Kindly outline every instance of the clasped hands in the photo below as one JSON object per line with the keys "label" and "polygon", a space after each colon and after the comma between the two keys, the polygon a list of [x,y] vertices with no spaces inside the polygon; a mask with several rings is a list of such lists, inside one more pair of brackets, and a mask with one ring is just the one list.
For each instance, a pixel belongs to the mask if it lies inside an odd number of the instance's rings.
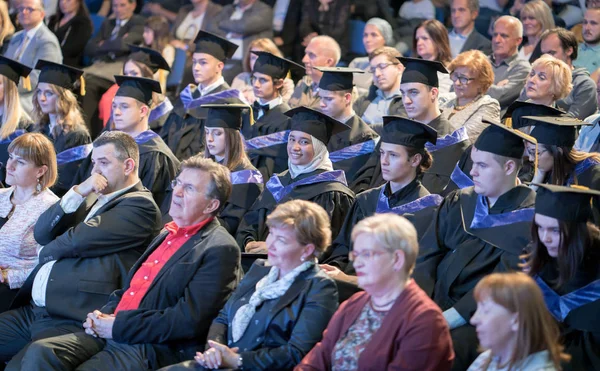
{"label": "clasped hands", "polygon": [[88,313],[87,317],[83,325],[86,334],[106,339],[112,339],[112,329],[114,324],[115,318],[114,314],[107,315],[103,313],[98,310],[96,310],[91,313]]}
{"label": "clasped hands", "polygon": [[206,368],[213,369],[224,368],[237,369],[238,367],[239,353],[238,355],[239,348],[229,348],[228,346],[209,340],[208,343],[210,348],[203,353],[198,351],[194,357],[198,364]]}

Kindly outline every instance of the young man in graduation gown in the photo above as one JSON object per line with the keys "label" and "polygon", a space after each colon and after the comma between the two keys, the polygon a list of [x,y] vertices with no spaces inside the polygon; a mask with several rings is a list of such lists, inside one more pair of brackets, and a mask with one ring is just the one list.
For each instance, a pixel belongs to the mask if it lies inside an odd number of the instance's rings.
{"label": "young man in graduation gown", "polygon": [[259,56],[254,64],[253,75],[253,92],[257,99],[253,105],[254,123],[251,128],[251,133],[246,138],[246,149],[253,165],[259,170],[266,182],[274,173],[279,173],[287,169],[287,137],[290,126],[290,118],[284,114],[291,108],[284,102],[281,94],[284,80],[288,75],[292,66],[303,71],[303,67],[291,61],[278,57],[267,52],[251,52]]}
{"label": "young man in graduation gown", "polygon": [[354,200],[354,193],[348,189],[343,170],[333,170],[326,146],[332,136],[341,131],[346,130],[346,126],[324,114],[306,107],[298,107],[285,113],[291,118],[291,127],[288,142],[289,169],[279,174],[273,175],[268,181],[264,190],[240,223],[236,237],[239,246],[247,252],[256,253],[266,253],[265,241],[269,231],[265,219],[278,204],[295,199],[300,199],[317,203],[325,209],[330,217],[331,221],[332,236],[336,236]]}
{"label": "young man in graduation gown", "polygon": [[[148,123],[153,92],[161,93],[160,83],[154,80],[139,77],[115,76],[119,88],[113,101],[113,116],[114,130],[122,131],[133,137],[138,145],[140,154],[139,175],[143,185],[151,191],[154,199],[161,209],[161,213],[165,215],[168,211],[169,204],[165,201],[168,190],[179,169],[180,163],[158,134],[149,129]],[[90,155],[81,165],[74,182],[88,177],[92,172],[94,166]]]}
{"label": "young man in graduation gown", "polygon": [[192,57],[192,70],[197,86],[191,84],[181,92],[179,98],[161,130],[160,135],[178,159],[183,160],[199,153],[203,153],[205,148],[204,137],[204,121],[206,117],[206,110],[199,107],[203,104],[214,103],[211,99],[198,100],[211,94],[217,99],[240,95],[233,92],[223,78],[222,73],[226,60],[230,58],[239,46],[226,39],[205,31],[199,31],[194,42],[195,48]]}
{"label": "young man in graduation gown", "polygon": [[413,276],[417,283],[442,309],[450,327],[456,356],[453,370],[465,370],[477,356],[477,337],[473,326],[469,325],[469,321],[476,309],[476,303],[473,297],[473,289],[480,279],[489,273],[518,269],[519,257],[529,242],[534,212],[535,192],[526,186],[518,185],[517,177],[524,148],[524,139],[536,141],[522,133],[499,124],[492,124],[481,133],[473,147],[471,154],[473,165],[471,172],[475,186],[453,192],[444,199],[424,236],[420,240],[420,250]]}
{"label": "young man in graduation gown", "polygon": [[[437,145],[426,145],[433,158],[433,166],[423,174],[422,183],[431,193],[440,194],[448,184],[454,166],[470,143],[464,127],[453,126],[448,120],[442,117],[438,102],[438,73],[449,73],[440,62],[409,58],[399,58],[405,67],[402,76],[400,88],[405,109],[409,118],[428,125],[435,129],[438,134]],[[381,173],[378,155],[379,149],[377,149],[359,171],[351,188],[356,192],[380,186],[384,183]]]}
{"label": "young man in graduation gown", "polygon": [[353,110],[353,79],[354,73],[365,73],[359,69],[339,67],[331,68],[316,68],[324,73],[319,81],[320,97],[320,110],[331,117],[349,127],[349,130],[342,131],[331,138],[328,144],[328,150],[335,169],[344,170],[348,182],[353,183],[356,173],[373,152],[379,139],[378,134],[367,125]]}

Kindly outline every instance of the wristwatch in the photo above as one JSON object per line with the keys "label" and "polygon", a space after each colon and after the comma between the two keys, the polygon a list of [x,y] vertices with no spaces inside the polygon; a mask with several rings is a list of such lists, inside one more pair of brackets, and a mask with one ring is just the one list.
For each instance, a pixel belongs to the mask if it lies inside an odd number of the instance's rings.
{"label": "wristwatch", "polygon": [[243,359],[241,355],[238,358],[237,365],[237,369],[243,369]]}

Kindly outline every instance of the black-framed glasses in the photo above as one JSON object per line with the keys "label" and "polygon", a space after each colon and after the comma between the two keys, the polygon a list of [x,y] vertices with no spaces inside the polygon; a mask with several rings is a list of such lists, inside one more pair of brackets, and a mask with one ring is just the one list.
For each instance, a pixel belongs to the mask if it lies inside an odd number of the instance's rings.
{"label": "black-framed glasses", "polygon": [[470,78],[463,75],[458,75],[454,73],[453,72],[450,76],[451,80],[454,82],[458,81],[463,85],[467,85],[470,81],[477,80],[474,78]]}
{"label": "black-framed glasses", "polygon": [[369,69],[370,74],[371,73],[374,74],[377,70],[382,71],[386,69],[388,67],[392,65],[398,65],[398,63],[381,63]]}
{"label": "black-framed glasses", "polygon": [[35,11],[40,10],[40,8],[28,7],[20,6],[22,7],[18,7],[17,10],[19,13],[23,13],[28,12],[26,13],[31,13]]}

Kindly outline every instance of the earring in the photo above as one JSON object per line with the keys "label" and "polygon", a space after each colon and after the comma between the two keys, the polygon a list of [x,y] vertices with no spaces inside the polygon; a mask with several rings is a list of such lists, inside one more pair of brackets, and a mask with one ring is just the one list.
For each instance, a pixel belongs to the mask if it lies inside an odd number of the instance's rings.
{"label": "earring", "polygon": [[42,186],[40,182],[40,178],[37,178],[36,193],[38,193],[39,194],[42,190]]}
{"label": "earring", "polygon": [[303,257],[301,257],[301,261],[304,262],[305,260],[305,258]]}

